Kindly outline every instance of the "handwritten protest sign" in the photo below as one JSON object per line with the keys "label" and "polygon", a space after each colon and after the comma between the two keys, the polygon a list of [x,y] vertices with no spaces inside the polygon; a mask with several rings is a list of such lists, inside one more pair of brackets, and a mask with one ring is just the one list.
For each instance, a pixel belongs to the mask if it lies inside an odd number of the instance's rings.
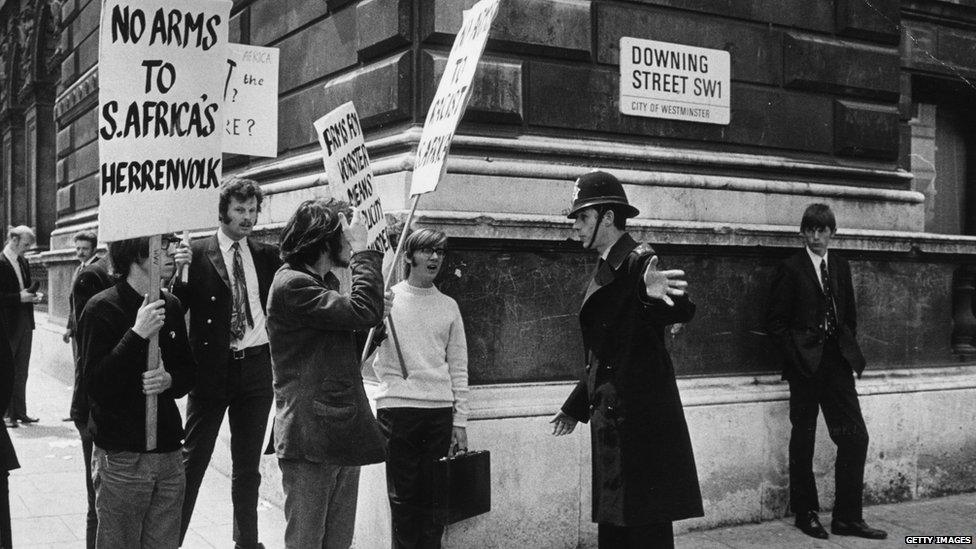
{"label": "handwritten protest sign", "polygon": [[358,115],[353,102],[347,102],[313,123],[323,152],[323,157],[328,183],[332,196],[337,199],[346,201],[362,213],[367,226],[369,248],[383,252],[390,248],[389,241],[385,230],[387,225],[379,198],[375,190],[372,171]]}
{"label": "handwritten protest sign", "polygon": [[278,132],[278,83],[279,49],[230,43],[228,51],[226,80],[224,86],[224,121],[223,152],[265,157],[276,157],[278,152],[277,142]]}
{"label": "handwritten protest sign", "polygon": [[100,240],[109,241],[213,226],[221,174],[222,101],[227,55],[227,23],[232,2],[189,0],[103,0],[99,36],[99,127],[100,187],[99,224]]}
{"label": "handwritten protest sign", "polygon": [[452,139],[469,100],[473,78],[493,21],[498,11],[499,0],[482,0],[464,13],[463,21],[448,58],[447,64],[428,112],[416,154],[410,195],[418,195],[434,191],[443,173]]}

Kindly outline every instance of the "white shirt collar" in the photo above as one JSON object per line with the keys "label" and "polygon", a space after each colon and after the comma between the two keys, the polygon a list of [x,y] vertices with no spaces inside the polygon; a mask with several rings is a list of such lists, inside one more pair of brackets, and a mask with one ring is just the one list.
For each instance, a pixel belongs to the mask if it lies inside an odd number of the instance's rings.
{"label": "white shirt collar", "polygon": [[828,257],[829,251],[825,251],[824,255],[822,257],[818,255],[811,251],[809,247],[804,246],[804,248],[817,271],[819,273],[820,266],[822,261],[826,262],[829,270],[829,261]]}
{"label": "white shirt collar", "polygon": [[236,242],[240,242],[242,250],[247,246],[247,241],[246,237],[241,239],[237,241],[233,240],[225,234],[222,230],[218,229],[216,233],[217,234],[218,244],[223,253],[229,253],[232,245]]}
{"label": "white shirt collar", "polygon": [[19,266],[18,260],[18,256],[12,253],[8,247],[3,247],[3,253],[14,266]]}

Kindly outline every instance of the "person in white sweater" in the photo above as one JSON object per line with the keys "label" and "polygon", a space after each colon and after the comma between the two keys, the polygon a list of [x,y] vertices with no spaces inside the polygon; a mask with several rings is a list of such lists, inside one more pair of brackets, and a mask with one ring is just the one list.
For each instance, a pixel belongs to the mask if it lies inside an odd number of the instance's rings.
{"label": "person in white sweater", "polygon": [[379,348],[373,363],[373,369],[381,384],[376,395],[378,422],[388,441],[387,482],[391,507],[394,549],[440,548],[443,526],[434,524],[431,497],[432,463],[443,457],[467,450],[466,420],[468,415],[467,398],[468,393],[467,348],[462,318],[456,301],[440,292],[433,284],[444,262],[447,240],[445,233],[428,229],[420,229],[411,233],[404,243],[404,259],[408,278],[392,287],[395,297],[388,321],[388,336]]}

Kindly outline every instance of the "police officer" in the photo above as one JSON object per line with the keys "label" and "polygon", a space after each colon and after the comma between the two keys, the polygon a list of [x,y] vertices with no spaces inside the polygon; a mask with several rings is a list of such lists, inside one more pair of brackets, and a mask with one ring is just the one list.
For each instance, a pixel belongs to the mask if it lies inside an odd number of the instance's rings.
{"label": "police officer", "polygon": [[575,183],[574,200],[569,215],[583,247],[600,255],[597,269],[587,290],[579,313],[586,360],[585,374],[551,422],[556,437],[573,432],[577,423],[591,421],[592,467],[592,520],[598,524],[599,548],[673,547],[672,521],[704,515],[693,452],[670,357],[665,345],[665,330],[668,325],[687,322],[694,316],[695,306],[687,296],[683,270],[658,270],[658,259],[651,248],[637,243],[626,230],[626,219],[637,216],[639,211],[629,203],[619,180],[609,173],[597,171],[582,175]]}

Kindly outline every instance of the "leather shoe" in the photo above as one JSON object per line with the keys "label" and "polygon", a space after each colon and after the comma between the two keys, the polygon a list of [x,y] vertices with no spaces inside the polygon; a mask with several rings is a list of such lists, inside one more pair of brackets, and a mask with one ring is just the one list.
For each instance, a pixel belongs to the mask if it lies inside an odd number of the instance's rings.
{"label": "leather shoe", "polygon": [[4,422],[7,428],[18,428],[19,426],[16,420],[12,418],[6,417],[5,419],[4,417]]}
{"label": "leather shoe", "polygon": [[38,418],[27,416],[26,414],[16,418],[22,423],[36,423],[40,420]]}
{"label": "leather shoe", "polygon": [[834,519],[831,523],[831,532],[836,535],[849,536],[855,536],[870,539],[874,539],[879,540],[887,538],[887,532],[882,530],[869,527],[863,520],[850,522]]}
{"label": "leather shoe", "polygon": [[828,539],[829,535],[819,520],[818,514],[814,511],[809,511],[797,514],[794,525],[807,535],[819,539]]}

